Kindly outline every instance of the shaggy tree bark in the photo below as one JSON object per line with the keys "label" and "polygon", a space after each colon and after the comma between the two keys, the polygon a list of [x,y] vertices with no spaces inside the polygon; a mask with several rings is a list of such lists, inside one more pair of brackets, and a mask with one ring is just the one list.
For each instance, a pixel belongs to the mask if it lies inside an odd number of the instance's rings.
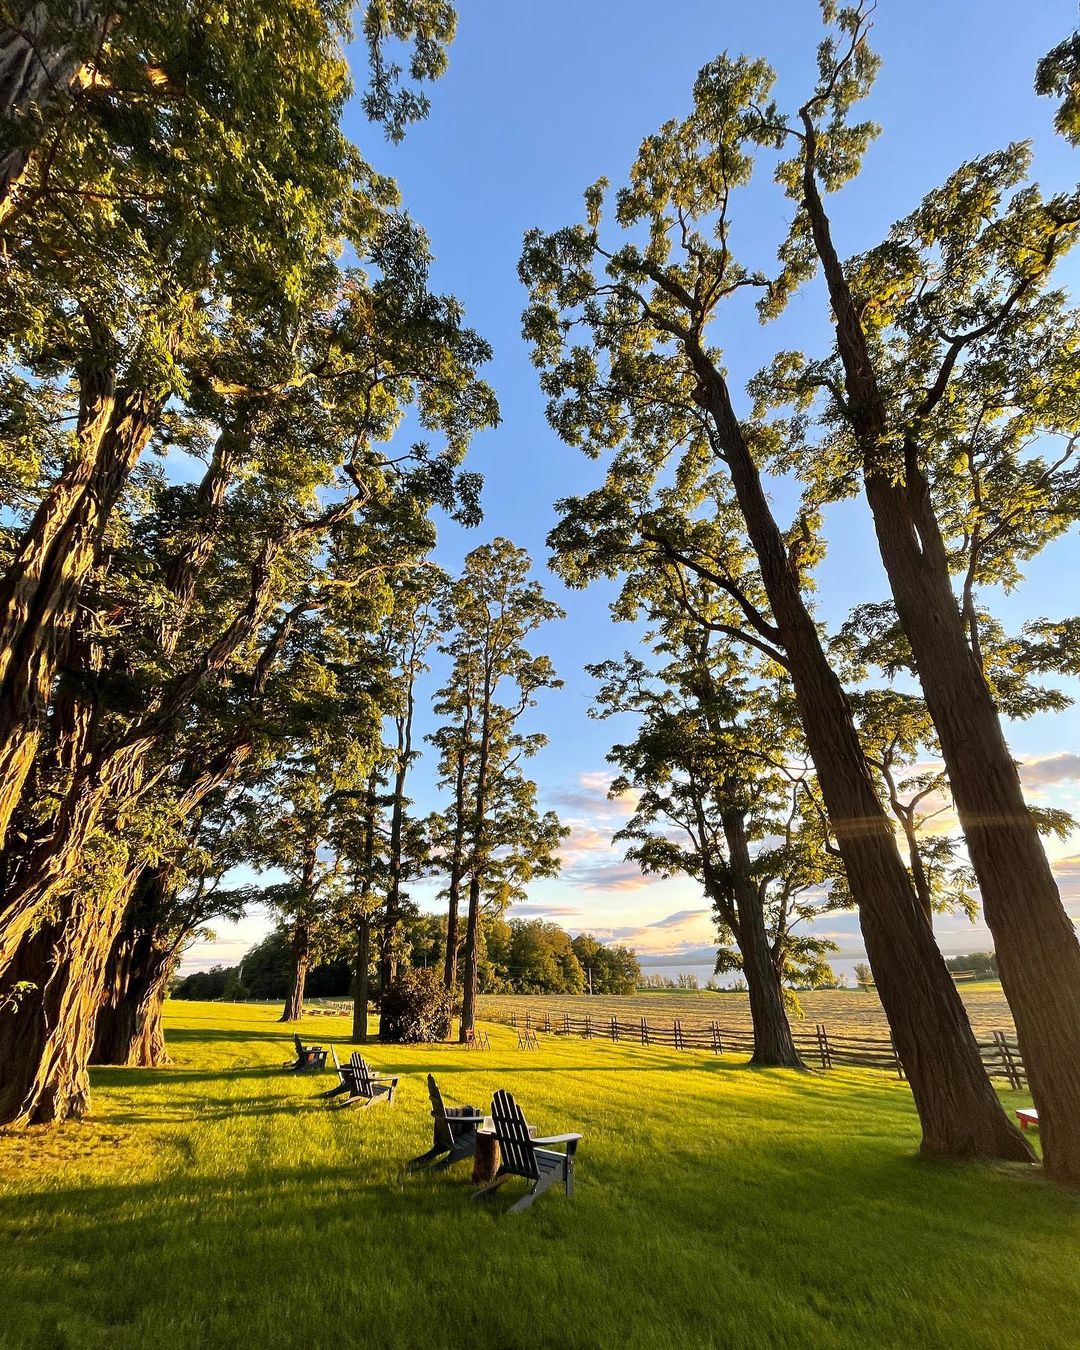
{"label": "shaggy tree bark", "polygon": [[190,927],[177,927],[167,908],[175,866],[170,860],[142,869],[106,968],[103,999],[97,1017],[91,1063],[155,1068],[168,1062],[161,1014],[169,982]]}
{"label": "shaggy tree bark", "polygon": [[[912,429],[905,433],[903,475],[899,482],[882,461],[889,420],[861,323],[835,248],[815,177],[816,133],[807,111],[803,112],[807,136],[804,179],[806,205],[832,302],[838,346],[844,366],[849,416],[864,459],[864,478],[882,559],[941,748],[959,818],[979,884],[985,918],[993,936],[1003,988],[1014,1017],[1020,1049],[1039,1115],[1045,1169],[1057,1179],[1080,1184],[1080,942],[1061,901],[1034,819],[1028,809],[990,690],[967,640],[961,610],[952,587],[948,559]],[[961,348],[951,344],[937,382],[915,414],[916,427],[941,399]]]}
{"label": "shaggy tree bark", "polygon": [[0,146],[0,223],[8,213],[42,131],[44,118],[52,106],[67,97],[81,70],[102,39],[102,8],[97,0],[72,0],[65,6],[39,0],[21,5],[15,24],[0,27],[0,126],[3,130]]}
{"label": "shaggy tree bark", "polygon": [[168,1063],[162,1019],[163,1005],[178,953],[174,946],[158,947],[153,928],[133,933],[121,930],[106,969],[104,1001],[99,1008],[95,1029],[91,1064],[154,1068]]}
{"label": "shaggy tree bark", "polygon": [[115,390],[112,369],[102,364],[80,369],[80,407],[77,431],[77,451],[41,502],[0,585],[0,848],[12,815],[18,804],[39,743],[58,663],[72,632],[78,598],[89,572],[97,560],[106,523],[149,438],[163,402],[139,390]]}
{"label": "shaggy tree bark", "polygon": [[[151,781],[144,771],[147,747],[141,743],[95,761],[81,774],[60,815],[67,817],[61,841],[41,850],[36,870],[23,877],[19,925],[9,923],[4,935],[11,946],[0,972],[0,1061],[5,1067],[0,1098],[0,1124],[32,1124],[83,1116],[89,1101],[87,1066],[94,1041],[94,1024],[104,996],[107,967],[140,873],[136,868],[123,873],[102,895],[92,886],[71,886],[87,836],[114,808],[116,831],[123,830],[123,811]],[[241,742],[216,755],[175,808],[180,819],[227,777],[250,752],[250,745]]]}
{"label": "shaggy tree bark", "polygon": [[0,1061],[5,1067],[0,1089],[0,1124],[38,1124],[84,1116],[89,1104],[88,1067],[108,959],[116,940],[130,892],[130,885],[118,885],[105,898],[82,889],[65,892],[53,911],[56,916],[20,944],[0,991]]}

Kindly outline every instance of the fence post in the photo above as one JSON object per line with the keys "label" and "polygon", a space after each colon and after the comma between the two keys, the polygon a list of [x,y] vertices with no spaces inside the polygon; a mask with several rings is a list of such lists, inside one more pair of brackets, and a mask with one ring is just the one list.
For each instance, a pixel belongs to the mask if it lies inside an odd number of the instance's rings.
{"label": "fence post", "polygon": [[643,1017],[641,1019],[640,1032],[641,1042],[642,1046],[649,1046],[649,1037],[647,1019]]}
{"label": "fence post", "polygon": [[714,1052],[718,1054],[722,1052],[722,1044],[720,1030],[716,1021],[712,1021],[711,1026]]}
{"label": "fence post", "polygon": [[825,1024],[815,1024],[822,1069],[828,1069],[832,1067],[831,1052],[828,1042],[827,1033]]}
{"label": "fence post", "polygon": [[895,1045],[895,1041],[890,1034],[890,1043],[896,1063],[898,1078],[903,1080],[905,1076],[904,1069]]}
{"label": "fence post", "polygon": [[1011,1088],[1017,1090],[1021,1088],[1020,1076],[1017,1071],[1011,1048],[1008,1042],[1006,1034],[999,1030],[993,1033],[994,1040],[998,1048],[1008,1082]]}
{"label": "fence post", "polygon": [[531,1030],[531,1011],[527,1011],[525,1015],[525,1030]]}
{"label": "fence post", "polygon": [[610,1020],[610,1032],[613,1043],[618,1041],[619,1037],[618,1032],[618,1024],[616,1016],[612,1016]]}
{"label": "fence post", "polygon": [[591,1015],[586,1014],[585,1021],[585,1038],[591,1039],[592,1034]]}
{"label": "fence post", "polygon": [[550,1033],[552,1029],[550,1014],[545,1012],[543,1029],[546,1033]]}
{"label": "fence post", "polygon": [[569,1018],[568,1013],[564,1013],[563,1018],[563,1024],[564,1034],[569,1035],[570,1031]]}
{"label": "fence post", "polygon": [[682,1036],[681,1021],[676,1019],[673,1024],[675,1049],[679,1050],[683,1049]]}
{"label": "fence post", "polygon": [[511,1012],[509,1020],[509,1024],[512,1028],[516,1029],[517,1025],[517,1016],[516,1012]]}

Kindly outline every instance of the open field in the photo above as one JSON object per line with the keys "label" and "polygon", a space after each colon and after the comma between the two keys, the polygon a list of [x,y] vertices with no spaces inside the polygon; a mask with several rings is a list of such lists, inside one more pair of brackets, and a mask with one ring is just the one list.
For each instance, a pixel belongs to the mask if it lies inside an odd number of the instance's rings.
{"label": "open field", "polygon": [[[505,1021],[511,1014],[556,1015],[567,1013],[573,1017],[634,1019],[643,1017],[658,1022],[680,1020],[685,1026],[702,1025],[715,1021],[723,1028],[749,1028],[752,1022],[746,993],[697,991],[661,992],[619,996],[481,995],[478,1005],[480,1016]],[[814,1024],[825,1023],[830,1031],[869,1034],[888,1038],[889,1032],[884,1012],[874,990],[823,990],[797,994],[806,1016],[792,1019],[793,1031],[813,1034]],[[1013,1018],[998,982],[983,982],[959,988],[977,1035],[998,1030],[1013,1033]]]}
{"label": "open field", "polygon": [[[394,1105],[340,1110],[314,1098],[332,1079],[282,1074],[289,1038],[266,1006],[174,1003],[168,1008],[172,1066],[161,1071],[96,1070],[93,1120],[80,1126],[0,1136],[0,1346],[5,1350],[174,1350],[178,1347],[491,1347],[907,1347],[1075,1349],[1080,1321],[1080,1197],[1054,1190],[1028,1168],[940,1165],[916,1159],[917,1125],[907,1087],[881,1073],[842,1069],[807,1076],[748,1070],[731,1058],[541,1036],[539,1052],[523,1054],[508,1027],[491,1026],[492,1051],[480,1055],[453,1047],[371,1047],[373,1064],[405,1076]],[[407,1174],[403,1164],[431,1142],[424,1071],[436,1072],[449,1102],[486,1105],[495,1086],[509,1086],[542,1131],[582,1130],[576,1199],[547,1194],[524,1216],[504,1217],[514,1183],[487,1205],[472,1205],[467,1167],[435,1176]],[[321,1016],[300,1027],[306,1038],[345,1044],[348,1020]]]}

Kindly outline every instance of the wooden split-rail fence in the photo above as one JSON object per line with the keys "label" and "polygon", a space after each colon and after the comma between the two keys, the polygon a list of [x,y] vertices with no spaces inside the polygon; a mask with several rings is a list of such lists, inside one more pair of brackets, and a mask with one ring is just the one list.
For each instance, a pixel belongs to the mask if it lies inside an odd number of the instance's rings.
{"label": "wooden split-rail fence", "polygon": [[[686,1024],[677,1019],[670,1023],[651,1022],[645,1018],[623,1020],[616,1017],[573,1017],[568,1014],[526,1013],[521,1017],[515,1013],[509,1014],[509,1025],[519,1031],[603,1039],[645,1047],[667,1047],[679,1050],[703,1050],[718,1054],[753,1054],[753,1037],[750,1028],[721,1028],[717,1022]],[[838,1065],[887,1069],[903,1079],[904,1071],[891,1039],[856,1030],[830,1033],[824,1023],[815,1024],[814,1032],[793,1030],[793,1040],[801,1055],[828,1070]],[[1014,1035],[994,1030],[991,1040],[978,1042],[988,1076],[1005,1079],[1011,1089],[1026,1089],[1027,1078]]]}

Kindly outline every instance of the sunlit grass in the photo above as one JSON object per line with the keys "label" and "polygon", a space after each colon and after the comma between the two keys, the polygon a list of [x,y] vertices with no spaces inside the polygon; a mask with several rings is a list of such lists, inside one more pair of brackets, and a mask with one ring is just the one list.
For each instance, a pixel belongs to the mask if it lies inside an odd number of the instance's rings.
{"label": "sunlit grass", "polygon": [[[404,1075],[395,1104],[339,1109],[314,1098],[332,1079],[281,1073],[289,1038],[268,1007],[174,1004],[169,1012],[172,1067],[161,1071],[97,1070],[92,1123],[0,1138],[0,1347],[319,1347],[334,1344],[380,1347],[692,1347],[1075,1346],[1080,1342],[1080,1197],[1057,1191],[1027,1169],[933,1165],[916,1159],[917,1127],[907,1088],[884,1074],[841,1070],[809,1076],[746,1070],[733,1059],[543,1036],[539,1053],[519,1052],[510,1029],[491,1025],[492,1050],[371,1047],[373,1065]],[[404,1163],[431,1143],[424,1072],[433,1068],[449,1102],[486,1106],[496,1085],[510,1087],[542,1132],[582,1131],[575,1200],[550,1192],[523,1216],[504,1217],[514,1183],[486,1205],[472,1204],[467,1165],[437,1176],[406,1174]],[[301,1027],[305,1039],[346,1041],[347,1020],[318,1016]]]}

